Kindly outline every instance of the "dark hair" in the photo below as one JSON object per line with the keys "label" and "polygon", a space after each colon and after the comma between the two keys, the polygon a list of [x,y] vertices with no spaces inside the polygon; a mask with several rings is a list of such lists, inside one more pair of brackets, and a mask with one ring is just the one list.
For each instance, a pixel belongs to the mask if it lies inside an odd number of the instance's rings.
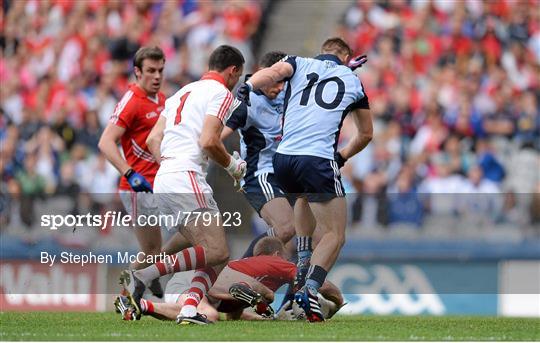
{"label": "dark hair", "polygon": [[264,237],[257,242],[254,247],[253,252],[253,256],[266,255],[271,255],[277,252],[283,253],[284,248],[283,244],[281,240],[275,237]]}
{"label": "dark hair", "polygon": [[165,60],[165,56],[163,51],[159,48],[159,47],[156,46],[152,47],[141,47],[135,54],[133,61],[134,66],[137,67],[142,70],[143,61],[146,59],[157,60],[157,61],[161,60]]}
{"label": "dark hair", "polygon": [[271,51],[262,56],[261,60],[260,61],[260,66],[263,67],[269,67],[276,63],[285,57],[286,55],[284,52],[280,51]]}
{"label": "dark hair", "polygon": [[333,37],[328,39],[323,43],[321,47],[321,53],[339,54],[352,56],[352,50],[348,44],[341,38],[337,37]]}
{"label": "dark hair", "polygon": [[220,72],[224,70],[230,66],[234,66],[239,68],[242,67],[245,62],[245,60],[241,52],[237,48],[227,45],[221,45],[214,50],[211,54],[209,60],[209,70],[212,70]]}

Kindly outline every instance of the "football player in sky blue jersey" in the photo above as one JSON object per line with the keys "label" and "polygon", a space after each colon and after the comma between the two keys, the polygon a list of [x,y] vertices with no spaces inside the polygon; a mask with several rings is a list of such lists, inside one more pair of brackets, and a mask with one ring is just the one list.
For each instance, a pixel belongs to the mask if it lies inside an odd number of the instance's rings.
{"label": "football player in sky blue jersey", "polygon": [[[248,201],[270,227],[267,232],[254,239],[243,257],[253,256],[253,247],[261,239],[267,236],[275,236],[285,243],[289,241],[295,234],[293,218],[293,209],[275,180],[272,160],[281,139],[283,107],[283,95],[284,81],[279,81],[252,93],[250,107],[243,103],[236,109],[228,120],[220,138],[224,139],[232,134],[235,130],[239,130],[241,141],[241,156],[246,161],[248,166],[246,174],[242,181],[242,186]],[[260,66],[269,67],[286,56],[284,52],[274,51],[266,54],[261,58]]]}
{"label": "football player in sky blue jersey", "polygon": [[[294,207],[299,261],[303,259],[309,261],[309,268],[304,287],[295,294],[295,301],[305,310],[308,321],[324,321],[316,295],[328,272],[334,264],[345,241],[346,205],[339,170],[348,159],[365,148],[372,138],[373,128],[368,99],[359,79],[347,65],[353,53],[347,43],[339,38],[330,38],[323,43],[320,55],[314,58],[288,56],[271,67],[260,70],[238,89],[237,96],[249,105],[251,92],[282,80],[288,81],[285,95],[283,137],[273,161],[275,177],[284,191],[298,196]],[[337,152],[337,144],[343,119],[350,113],[358,131],[345,147]],[[313,217],[324,234],[311,255],[311,237],[313,233]]]}

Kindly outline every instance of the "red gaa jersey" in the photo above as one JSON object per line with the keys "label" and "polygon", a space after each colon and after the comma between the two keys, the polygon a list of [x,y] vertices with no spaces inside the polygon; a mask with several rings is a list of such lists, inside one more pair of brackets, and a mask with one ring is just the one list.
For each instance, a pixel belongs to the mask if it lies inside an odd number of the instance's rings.
{"label": "red gaa jersey", "polygon": [[228,266],[232,269],[250,276],[257,280],[274,292],[284,284],[292,282],[294,280],[296,273],[296,265],[278,256],[273,256],[262,255],[258,256],[250,257],[237,260],[229,261]]}
{"label": "red gaa jersey", "polygon": [[[145,91],[136,84],[131,84],[129,89],[117,105],[113,114],[111,115],[110,122],[126,130],[121,139],[121,144],[126,161],[134,170],[142,175],[153,185],[154,178],[159,167],[159,165],[147,149],[146,140],[151,130],[157,121],[161,112],[164,108],[165,98],[164,94],[160,92],[153,98],[147,95]],[[126,179],[122,176],[119,187],[120,190],[132,190]]]}

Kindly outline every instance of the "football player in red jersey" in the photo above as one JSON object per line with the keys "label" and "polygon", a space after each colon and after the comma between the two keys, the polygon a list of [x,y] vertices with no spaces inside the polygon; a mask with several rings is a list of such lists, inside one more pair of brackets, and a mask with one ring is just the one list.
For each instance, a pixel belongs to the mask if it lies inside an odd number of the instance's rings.
{"label": "football player in red jersey", "polygon": [[[122,176],[119,186],[120,198],[127,212],[131,217],[135,221],[139,215],[158,215],[157,203],[152,195],[152,186],[159,165],[147,148],[146,139],[164,107],[165,95],[159,91],[162,83],[165,58],[163,51],[158,47],[141,47],[134,56],[134,71],[136,78],[136,82],[130,85],[128,90],[117,105],[102,135],[98,146],[109,162],[113,164]],[[148,255],[158,255],[161,250],[162,239],[159,227],[143,227],[134,231],[140,246],[141,251]],[[162,297],[163,293],[156,279],[150,288],[155,296]],[[130,267],[135,269],[144,268],[144,264],[136,263]],[[121,142],[123,156],[116,145]]]}
{"label": "football player in red jersey", "polygon": [[[226,313],[228,319],[253,319],[274,318],[274,313],[269,304],[274,300],[274,294],[282,285],[292,282],[296,274],[296,265],[283,259],[284,245],[277,237],[266,237],[257,242],[254,248],[254,256],[238,260],[230,261],[220,274],[208,293],[199,304],[197,311],[206,316],[213,321],[218,319],[218,312]],[[192,276],[192,272],[177,273],[169,282],[166,289],[165,303],[155,303],[141,298],[141,304],[142,315],[150,315],[158,319],[175,320],[186,299]],[[320,289],[325,301],[323,306],[328,319],[341,308],[343,301],[341,294],[335,286],[328,282]],[[122,314],[124,320],[135,320],[139,318],[129,297],[119,296],[116,300],[115,305]],[[292,313],[284,313],[279,319],[295,319]],[[254,309],[255,313],[243,310],[250,307]]]}

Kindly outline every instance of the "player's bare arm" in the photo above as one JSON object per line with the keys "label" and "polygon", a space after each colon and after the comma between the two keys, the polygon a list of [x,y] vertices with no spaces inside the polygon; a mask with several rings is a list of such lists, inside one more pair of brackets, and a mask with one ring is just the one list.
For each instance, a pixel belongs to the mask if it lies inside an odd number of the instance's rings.
{"label": "player's bare arm", "polygon": [[369,143],[372,139],[373,135],[373,126],[370,109],[355,109],[351,114],[354,122],[357,129],[356,133],[350,141],[340,152],[341,156],[346,159],[350,158],[364,149]]}
{"label": "player's bare arm", "polygon": [[105,156],[110,163],[119,171],[121,175],[124,175],[131,167],[122,156],[118,147],[118,143],[120,139],[126,131],[125,129],[116,125],[110,122],[106,127],[102,135],[98,144],[99,149]]}
{"label": "player's bare arm", "polygon": [[165,128],[166,120],[166,116],[160,116],[158,120],[152,129],[147,138],[146,143],[149,150],[152,154],[157,162],[160,163],[161,157],[160,146],[164,135],[163,133]]}
{"label": "player's bare arm", "polygon": [[200,146],[207,154],[210,158],[223,167],[226,168],[229,164],[232,158],[226,149],[221,139],[221,135],[223,128],[221,120],[214,116],[207,115],[204,122],[203,127],[199,141]]}
{"label": "player's bare arm", "polygon": [[251,84],[254,89],[259,89],[262,87],[269,86],[275,83],[283,80],[293,75],[294,71],[293,67],[289,63],[283,62],[278,62],[270,67],[262,69],[258,71],[251,77],[247,83]]}
{"label": "player's bare arm", "polygon": [[229,137],[230,135],[234,133],[234,130],[226,126],[225,126],[222,131],[221,134],[221,139],[222,141]]}

